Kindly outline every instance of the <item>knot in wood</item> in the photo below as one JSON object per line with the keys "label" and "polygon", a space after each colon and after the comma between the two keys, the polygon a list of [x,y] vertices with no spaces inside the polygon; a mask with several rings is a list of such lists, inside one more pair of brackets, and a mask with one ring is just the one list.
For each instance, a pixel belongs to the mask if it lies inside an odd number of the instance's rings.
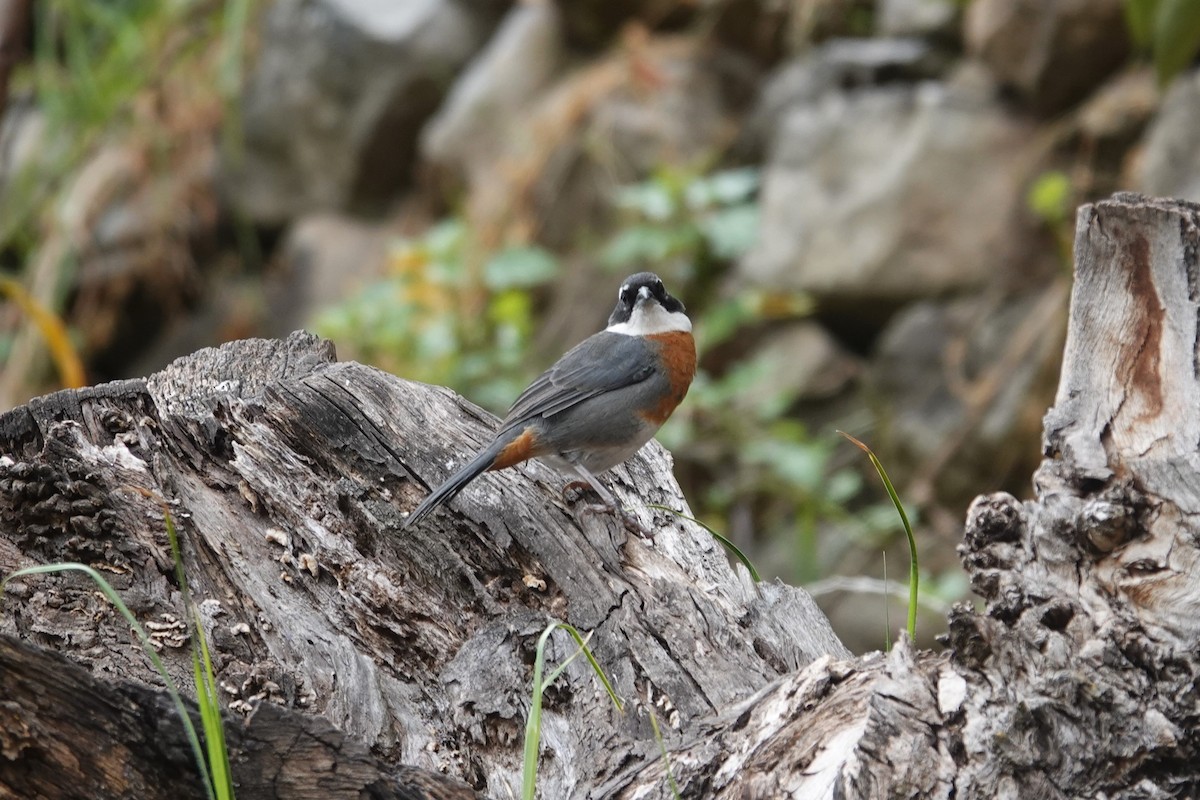
{"label": "knot in wood", "polygon": [[991,656],[992,650],[991,639],[993,634],[988,629],[987,621],[981,617],[971,606],[965,603],[959,603],[954,606],[948,618],[948,632],[943,638],[944,643],[950,647],[954,661],[971,668],[977,668],[986,663]]}
{"label": "knot in wood", "polygon": [[1021,504],[1013,495],[1003,492],[977,497],[968,510],[967,519],[964,535],[964,544],[970,551],[978,551],[994,543],[1020,541],[1025,531],[1025,522]]}
{"label": "knot in wood", "polygon": [[1096,498],[1086,502],[1080,510],[1077,525],[1079,531],[1095,549],[1102,553],[1109,553],[1132,538],[1138,527],[1137,511],[1129,505],[1104,498]]}

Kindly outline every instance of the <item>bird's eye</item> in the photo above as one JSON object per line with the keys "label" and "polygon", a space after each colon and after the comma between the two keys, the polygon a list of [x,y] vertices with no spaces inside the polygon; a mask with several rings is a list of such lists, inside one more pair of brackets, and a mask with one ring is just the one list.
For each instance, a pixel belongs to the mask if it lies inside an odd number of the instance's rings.
{"label": "bird's eye", "polygon": [[665,287],[662,281],[658,280],[655,285],[658,294],[665,294]]}
{"label": "bird's eye", "polygon": [[619,292],[619,298],[620,302],[628,304],[631,300],[631,289],[627,286],[622,286]]}

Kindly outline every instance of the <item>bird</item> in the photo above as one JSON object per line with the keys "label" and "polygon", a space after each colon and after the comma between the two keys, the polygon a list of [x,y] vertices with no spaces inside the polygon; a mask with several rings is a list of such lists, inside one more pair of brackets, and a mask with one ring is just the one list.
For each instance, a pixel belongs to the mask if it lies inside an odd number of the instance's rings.
{"label": "bird", "polygon": [[482,473],[507,468],[536,457],[565,474],[582,478],[614,513],[619,510],[616,500],[596,476],[632,457],[648,442],[684,399],[695,375],[697,360],[691,322],[681,301],[669,294],[658,274],[641,271],[623,280],[606,328],[577,344],[527,387],[514,402],[490,442],[406,516],[403,527],[415,525],[441,505],[450,500]]}

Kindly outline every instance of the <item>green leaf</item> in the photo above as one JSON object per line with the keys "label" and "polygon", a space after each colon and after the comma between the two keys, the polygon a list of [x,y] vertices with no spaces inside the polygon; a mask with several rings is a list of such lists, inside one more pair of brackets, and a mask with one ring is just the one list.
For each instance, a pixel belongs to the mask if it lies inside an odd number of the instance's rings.
{"label": "green leaf", "polygon": [[1124,14],[1131,38],[1135,45],[1140,48],[1149,49],[1152,45],[1154,29],[1154,22],[1160,0],[1125,0],[1124,7]]}
{"label": "green leaf", "polygon": [[751,250],[758,238],[760,218],[758,205],[750,204],[743,204],[712,213],[699,221],[700,230],[715,255],[719,258],[729,260],[738,258]]}
{"label": "green leaf", "polygon": [[707,350],[729,339],[748,323],[758,322],[757,316],[750,304],[746,302],[744,295],[740,293],[734,297],[721,301],[716,305],[707,309],[703,317],[703,324],[697,329],[697,336],[703,350]]}
{"label": "green leaf", "polygon": [[1069,177],[1063,172],[1055,170],[1042,173],[1034,182],[1027,194],[1027,202],[1031,211],[1044,221],[1052,224],[1064,221],[1068,213],[1071,195],[1071,186]]}
{"label": "green leaf", "polygon": [[634,263],[645,262],[656,263],[666,259],[674,252],[677,242],[673,229],[646,225],[636,225],[621,230],[604,249],[602,259],[606,265],[624,267]]}
{"label": "green leaf", "polygon": [[558,273],[558,263],[554,256],[544,249],[536,246],[509,247],[497,253],[484,266],[484,282],[491,290],[500,290],[516,288],[530,288],[544,284],[553,278]]}
{"label": "green leaf", "polygon": [[718,172],[709,177],[707,181],[715,201],[721,205],[729,205],[742,202],[757,192],[760,184],[760,171],[756,166]]}
{"label": "green leaf", "polygon": [[620,208],[637,212],[649,220],[661,222],[670,219],[678,209],[678,201],[668,186],[663,182],[652,180],[618,189],[616,205]]}
{"label": "green leaf", "polygon": [[863,481],[858,472],[850,469],[844,469],[836,472],[829,478],[826,491],[829,501],[838,504],[845,504],[858,495],[862,488]]}
{"label": "green leaf", "polygon": [[1155,19],[1153,52],[1156,71],[1160,85],[1165,85],[1173,77],[1192,62],[1200,48],[1200,3],[1195,0],[1161,0]]}
{"label": "green leaf", "polygon": [[450,218],[439,223],[425,233],[421,240],[431,259],[443,262],[457,262],[461,257],[461,253],[467,237],[467,230],[465,222],[458,218]]}
{"label": "green leaf", "polygon": [[786,482],[808,493],[816,492],[822,483],[829,454],[826,447],[813,443],[805,443],[766,440],[749,443],[746,447],[745,459],[750,463],[766,466],[775,474]]}
{"label": "green leaf", "polygon": [[528,292],[516,290],[509,290],[501,292],[492,298],[488,311],[489,319],[499,325],[512,326],[522,330],[528,330],[531,324],[533,312],[533,302]]}

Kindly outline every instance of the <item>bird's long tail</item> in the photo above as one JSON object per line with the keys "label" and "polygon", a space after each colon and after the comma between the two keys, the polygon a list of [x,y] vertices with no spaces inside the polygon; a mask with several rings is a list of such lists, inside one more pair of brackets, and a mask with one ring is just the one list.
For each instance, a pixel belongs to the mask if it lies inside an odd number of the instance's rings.
{"label": "bird's long tail", "polygon": [[435,490],[409,514],[402,526],[406,528],[418,522],[442,504],[453,498],[471,481],[495,464],[499,453],[503,448],[503,444],[494,444],[479,454]]}

